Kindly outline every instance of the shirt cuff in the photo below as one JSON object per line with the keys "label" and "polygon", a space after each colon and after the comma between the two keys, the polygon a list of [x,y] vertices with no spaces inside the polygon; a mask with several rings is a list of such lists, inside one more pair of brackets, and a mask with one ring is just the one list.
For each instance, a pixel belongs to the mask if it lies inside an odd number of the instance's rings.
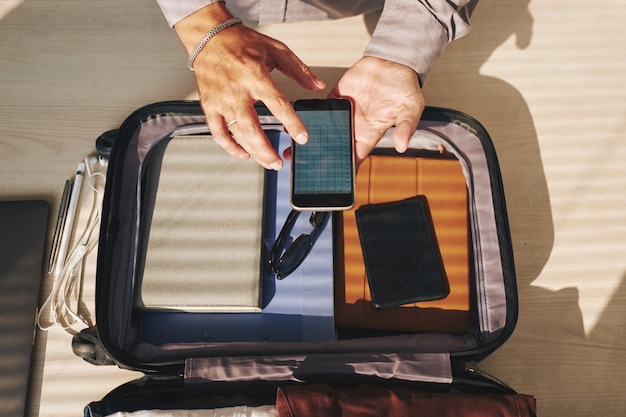
{"label": "shirt cuff", "polygon": [[418,75],[422,86],[448,43],[448,36],[446,30],[436,18],[426,10],[409,10],[402,8],[391,9],[385,8],[382,13],[371,39],[363,55],[384,59],[405,65],[413,69]]}
{"label": "shirt cuff", "polygon": [[222,0],[156,0],[170,27],[172,27],[181,20],[208,5]]}

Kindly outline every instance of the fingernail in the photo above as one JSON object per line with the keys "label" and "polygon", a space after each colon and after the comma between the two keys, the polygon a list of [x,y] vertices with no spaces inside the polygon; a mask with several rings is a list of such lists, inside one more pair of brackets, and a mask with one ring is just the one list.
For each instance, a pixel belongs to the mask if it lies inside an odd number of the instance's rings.
{"label": "fingernail", "polygon": [[299,133],[294,139],[297,143],[301,144],[305,144],[308,140],[308,135],[305,133]]}
{"label": "fingernail", "polygon": [[273,170],[278,171],[282,168],[282,163],[281,161],[278,161],[274,162],[270,165]]}
{"label": "fingernail", "polygon": [[315,81],[316,86],[321,89],[327,88],[326,87],[326,83],[322,80],[318,78],[316,78]]}

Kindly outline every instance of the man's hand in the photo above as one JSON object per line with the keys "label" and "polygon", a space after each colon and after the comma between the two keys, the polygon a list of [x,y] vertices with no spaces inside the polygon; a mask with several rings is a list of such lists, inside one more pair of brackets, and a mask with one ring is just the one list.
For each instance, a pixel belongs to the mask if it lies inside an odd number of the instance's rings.
{"label": "man's hand", "polygon": [[393,137],[394,146],[397,151],[402,153],[406,151],[410,139],[416,129],[425,105],[417,75],[411,68],[401,64],[373,57],[364,57],[357,62],[345,73],[331,92],[328,97],[348,97],[352,99],[355,107],[355,120],[356,156],[357,166],[367,156],[390,127],[395,126]]}
{"label": "man's hand", "polygon": [[[253,158],[266,169],[282,169],[282,160],[269,142],[263,131],[254,108],[254,103],[258,100],[262,101],[298,143],[306,143],[308,136],[305,127],[294,111],[289,101],[277,87],[270,75],[271,70],[276,69],[293,79],[304,88],[311,90],[323,90],[325,85],[286,45],[242,25],[234,25],[220,32],[209,41],[195,59],[194,66],[201,104],[207,119],[207,123],[215,141],[229,153],[243,159]],[[175,28],[183,44],[190,53],[206,32],[232,16],[222,3],[218,2],[205,7],[176,24]]]}

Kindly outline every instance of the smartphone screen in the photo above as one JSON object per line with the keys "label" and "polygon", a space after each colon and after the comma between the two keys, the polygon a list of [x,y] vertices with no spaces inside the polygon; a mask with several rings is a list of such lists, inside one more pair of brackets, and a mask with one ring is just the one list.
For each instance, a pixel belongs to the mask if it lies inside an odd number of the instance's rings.
{"label": "smartphone screen", "polygon": [[327,99],[325,100],[299,100],[294,103],[295,110],[307,129],[309,138],[303,146],[292,141],[292,160],[291,164],[292,182],[291,198],[293,207],[297,209],[324,210],[346,210],[354,205],[354,190],[355,176],[353,138],[353,118],[351,101],[344,99]]}

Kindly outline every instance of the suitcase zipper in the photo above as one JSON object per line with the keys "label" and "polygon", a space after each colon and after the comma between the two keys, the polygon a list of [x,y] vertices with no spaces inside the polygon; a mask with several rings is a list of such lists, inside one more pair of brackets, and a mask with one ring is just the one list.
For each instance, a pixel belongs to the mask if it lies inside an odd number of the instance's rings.
{"label": "suitcase zipper", "polygon": [[517,392],[505,383],[497,378],[479,369],[477,361],[470,361],[465,363],[464,369],[460,371],[460,375],[455,375],[454,379],[457,386],[462,385],[480,390],[480,392],[490,391],[494,393],[514,394]]}

